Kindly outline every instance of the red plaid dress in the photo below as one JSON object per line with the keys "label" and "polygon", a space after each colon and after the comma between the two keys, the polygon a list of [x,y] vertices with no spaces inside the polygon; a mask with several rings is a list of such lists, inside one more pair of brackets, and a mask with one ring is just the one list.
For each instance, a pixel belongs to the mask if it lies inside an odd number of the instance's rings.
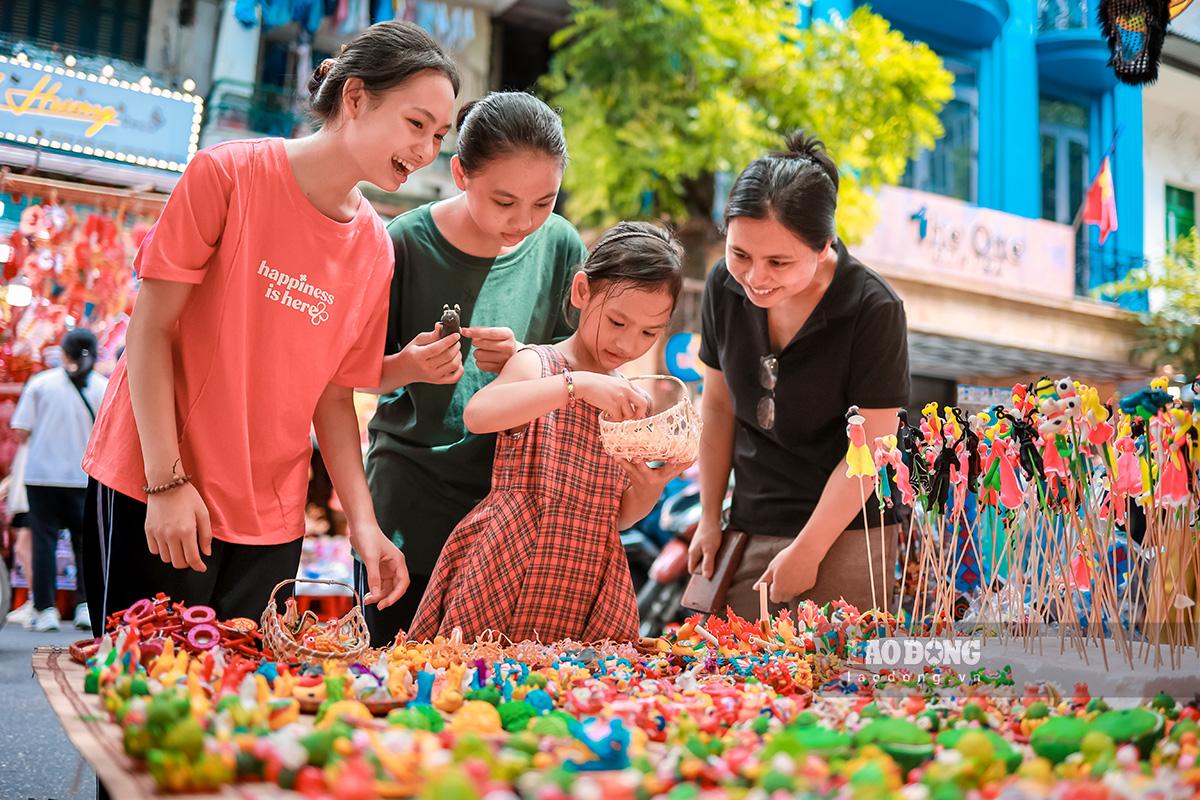
{"label": "red plaid dress", "polygon": [[[547,642],[568,638],[587,642],[607,639],[630,641],[638,636],[637,604],[626,557],[616,527],[621,496],[629,482],[623,470],[601,447],[597,408],[579,400],[574,407],[561,409],[529,423],[521,433],[498,435],[491,493],[458,524],[441,553],[409,635],[421,641],[460,627],[468,641],[489,629],[505,634],[515,641],[534,638]],[[543,377],[561,374],[569,365],[556,347],[537,346]]]}

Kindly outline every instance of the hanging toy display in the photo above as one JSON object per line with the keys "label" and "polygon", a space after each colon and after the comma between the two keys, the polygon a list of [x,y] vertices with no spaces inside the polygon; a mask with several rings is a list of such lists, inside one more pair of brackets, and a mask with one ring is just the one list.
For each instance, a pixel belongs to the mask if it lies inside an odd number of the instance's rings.
{"label": "hanging toy display", "polygon": [[[1132,85],[1142,85],[1156,80],[1168,23],[1173,15],[1170,0],[1102,0],[1100,8],[1100,21],[1111,55],[1109,63],[1119,81]],[[1184,10],[1180,7],[1174,14]]]}
{"label": "hanging toy display", "polygon": [[[1112,651],[1130,667],[1143,644],[1153,646],[1156,666],[1164,660],[1157,646],[1164,646],[1169,664],[1178,664],[1184,650],[1199,641],[1195,620],[1200,553],[1195,521],[1200,502],[1200,413],[1170,394],[1164,377],[1112,404],[1103,404],[1096,389],[1063,377],[1013,387],[1011,406],[996,406],[965,419],[960,409],[926,406],[918,432],[911,434],[902,418],[897,436],[879,440],[869,464],[861,433],[848,427],[850,473],[877,475],[880,506],[895,496],[886,481],[897,464],[912,463],[913,469],[895,472],[898,487],[912,498],[913,516],[899,572],[905,578],[896,612],[911,633],[934,631],[959,621],[996,628],[1017,637],[1035,636],[1048,628],[1080,650],[1089,641]],[[892,440],[904,443],[905,455],[892,453]],[[1140,531],[1128,524],[1136,515]]]}
{"label": "hanging toy display", "polygon": [[111,365],[123,343],[137,284],[131,267],[134,254],[149,231],[151,220],[131,218],[123,207],[111,212],[61,203],[53,190],[47,198],[23,208],[17,228],[6,238],[8,258],[2,265],[6,283],[17,281],[29,287],[28,304],[4,304],[0,322],[0,382],[22,383],[33,374],[56,364],[54,346],[69,327],[87,327],[95,333],[101,345],[98,362],[102,370]]}

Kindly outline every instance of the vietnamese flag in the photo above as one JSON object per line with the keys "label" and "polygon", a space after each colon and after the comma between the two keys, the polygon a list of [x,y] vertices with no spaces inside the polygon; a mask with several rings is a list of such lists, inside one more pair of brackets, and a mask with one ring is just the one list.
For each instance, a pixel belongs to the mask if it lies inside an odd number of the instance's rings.
{"label": "vietnamese flag", "polygon": [[1089,188],[1086,197],[1083,213],[1083,221],[1087,224],[1097,225],[1100,229],[1100,244],[1103,245],[1109,234],[1118,229],[1118,220],[1112,176],[1108,156],[1103,159],[1099,172]]}

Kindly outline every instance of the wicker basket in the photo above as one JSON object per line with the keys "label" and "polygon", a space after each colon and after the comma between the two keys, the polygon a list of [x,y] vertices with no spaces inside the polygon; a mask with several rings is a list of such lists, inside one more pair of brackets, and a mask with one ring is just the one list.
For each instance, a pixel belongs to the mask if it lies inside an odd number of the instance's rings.
{"label": "wicker basket", "polygon": [[623,421],[610,421],[600,414],[600,433],[604,449],[615,458],[636,461],[693,462],[698,456],[702,424],[698,413],[691,402],[685,384],[674,376],[650,375],[631,378],[630,381],[647,381],[668,380],[677,384],[681,391],[680,399],[668,409],[648,417]]}
{"label": "wicker basket", "polygon": [[[276,660],[285,662],[300,661],[321,662],[327,660],[353,662],[369,647],[369,634],[361,609],[361,599],[353,587],[339,581],[311,579],[289,579],[280,582],[273,589],[261,619],[261,627],[264,647],[272,652]],[[338,644],[330,649],[316,649],[302,643],[283,625],[276,603],[276,593],[286,585],[304,583],[339,586],[350,589],[354,593],[355,602],[352,608],[338,620],[322,623],[322,627]]]}

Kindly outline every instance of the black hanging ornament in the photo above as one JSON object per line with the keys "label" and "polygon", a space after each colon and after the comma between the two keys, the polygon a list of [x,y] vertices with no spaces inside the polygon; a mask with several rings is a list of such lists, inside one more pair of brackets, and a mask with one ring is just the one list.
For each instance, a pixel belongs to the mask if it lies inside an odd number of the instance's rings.
{"label": "black hanging ornament", "polygon": [[1100,0],[1100,21],[1111,55],[1109,63],[1119,81],[1132,85],[1142,85],[1156,80],[1168,23],[1171,18],[1171,0]]}

